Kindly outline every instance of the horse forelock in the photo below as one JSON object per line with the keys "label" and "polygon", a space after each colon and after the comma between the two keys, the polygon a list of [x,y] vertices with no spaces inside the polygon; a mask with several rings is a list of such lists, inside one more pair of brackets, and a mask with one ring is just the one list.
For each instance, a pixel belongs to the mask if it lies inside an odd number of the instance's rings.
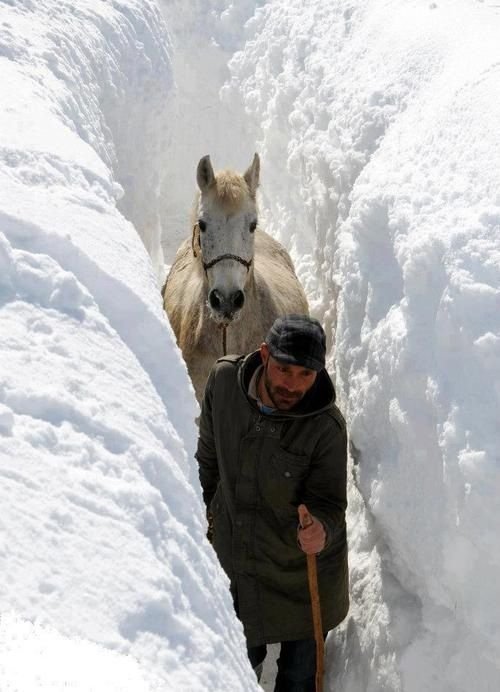
{"label": "horse forelock", "polygon": [[247,184],[243,177],[229,170],[225,170],[218,173],[215,179],[215,183],[211,191],[213,195],[215,203],[229,213],[233,213],[239,210],[247,204],[252,198]]}

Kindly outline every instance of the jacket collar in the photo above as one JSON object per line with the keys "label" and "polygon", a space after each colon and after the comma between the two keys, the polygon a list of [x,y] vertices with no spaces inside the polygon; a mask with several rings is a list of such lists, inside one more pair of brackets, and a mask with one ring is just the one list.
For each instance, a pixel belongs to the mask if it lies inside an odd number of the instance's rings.
{"label": "jacket collar", "polygon": [[[330,377],[325,369],[319,371],[314,384],[297,406],[290,410],[284,411],[277,410],[270,414],[262,414],[271,416],[274,418],[300,418],[315,415],[329,409],[335,402],[336,396],[334,387]],[[248,389],[251,379],[257,369],[262,363],[261,355],[259,349],[244,358],[239,364],[238,378],[239,384],[248,401],[254,408],[258,409],[256,401],[249,396]]]}

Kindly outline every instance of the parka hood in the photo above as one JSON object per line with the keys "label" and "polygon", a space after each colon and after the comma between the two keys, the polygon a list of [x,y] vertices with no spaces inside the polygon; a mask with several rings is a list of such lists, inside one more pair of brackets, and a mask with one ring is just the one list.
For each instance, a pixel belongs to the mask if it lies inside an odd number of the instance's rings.
{"label": "parka hood", "polygon": [[[319,372],[313,385],[300,402],[292,409],[285,411],[277,411],[270,414],[261,414],[276,418],[300,418],[319,414],[329,409],[334,405],[336,398],[335,388],[327,371],[324,369]],[[242,358],[239,366],[238,381],[246,397],[253,407],[258,408],[255,402],[248,394],[248,389],[250,381],[255,371],[262,364],[262,360],[259,349],[247,356]]]}

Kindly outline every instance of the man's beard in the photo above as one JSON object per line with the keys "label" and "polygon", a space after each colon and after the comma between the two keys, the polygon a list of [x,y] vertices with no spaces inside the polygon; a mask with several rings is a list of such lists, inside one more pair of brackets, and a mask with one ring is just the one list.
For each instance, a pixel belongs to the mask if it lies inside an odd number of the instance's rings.
{"label": "man's beard", "polygon": [[267,393],[277,410],[287,410],[293,408],[304,396],[305,392],[299,391],[290,392],[284,388],[276,386],[273,386],[268,375],[268,363],[266,363],[264,370],[264,382]]}

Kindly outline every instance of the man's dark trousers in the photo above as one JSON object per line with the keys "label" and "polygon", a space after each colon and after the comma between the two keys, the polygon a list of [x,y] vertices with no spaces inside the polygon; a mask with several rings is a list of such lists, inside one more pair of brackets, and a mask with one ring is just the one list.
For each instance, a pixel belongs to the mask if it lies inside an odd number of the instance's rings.
{"label": "man's dark trousers", "polygon": [[[314,638],[294,641],[282,642],[280,654],[278,661],[278,670],[274,692],[315,692],[316,654],[316,644]],[[264,661],[267,651],[266,644],[255,647],[248,647],[248,655],[254,670]]]}

